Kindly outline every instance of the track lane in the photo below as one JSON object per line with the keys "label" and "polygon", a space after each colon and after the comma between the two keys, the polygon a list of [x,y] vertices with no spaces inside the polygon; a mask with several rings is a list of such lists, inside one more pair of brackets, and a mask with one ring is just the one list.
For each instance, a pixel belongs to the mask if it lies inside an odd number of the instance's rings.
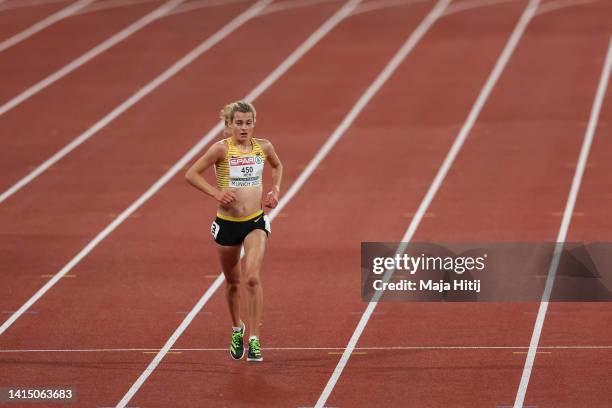
{"label": "track lane", "polygon": [[[0,88],[0,104],[3,104],[29,87],[84,53],[96,45],[162,4],[162,0],[149,3],[139,4],[119,9],[111,9],[69,17],[51,26],[18,44],[0,53],[0,75],[10,77],[11,81],[2,81]],[[0,123],[4,122],[4,118],[0,117]]]}
{"label": "track lane", "polygon": [[[554,215],[565,202],[574,170],[566,164],[576,160],[601,69],[598,51],[608,42],[606,35],[596,30],[597,24],[609,24],[606,14],[590,9],[588,18],[565,20],[540,17],[533,21],[436,197],[415,236],[414,241],[486,242],[554,240],[559,227],[560,217]],[[492,406],[512,405],[525,355],[502,350],[485,353],[423,351],[374,354],[352,358],[328,402],[330,406],[366,406],[374,401],[383,401],[389,405],[410,401],[411,407]],[[528,345],[538,304],[419,304],[381,303],[359,341],[360,346],[482,345]],[[386,375],[373,379],[369,372],[380,360]],[[545,402],[528,398],[525,405],[538,405]],[[358,399],[354,389],[363,390]],[[581,80],[575,81],[577,71]]]}
{"label": "track lane", "polygon": [[[435,26],[395,75],[333,150],[331,159],[324,162],[273,225],[273,237],[265,264],[264,283],[266,295],[266,309],[263,328],[263,347],[343,347],[358,318],[356,314],[363,306],[358,297],[359,283],[351,271],[359,270],[359,241],[370,239],[389,239],[402,233],[404,226],[396,221],[406,210],[405,203],[398,196],[419,198],[412,189],[408,192],[403,177],[390,178],[381,188],[377,179],[366,175],[382,176],[380,168],[390,168],[388,174],[413,174],[421,180],[419,187],[425,189],[436,168],[423,163],[441,160],[507,37],[507,33],[480,43],[482,53],[474,53],[466,60],[464,52],[472,38],[462,41],[464,48],[448,53],[458,44],[442,40],[453,27],[463,27],[474,21],[469,19],[461,24],[453,19]],[[146,405],[181,397],[185,386],[191,398],[215,406],[230,404],[234,406],[312,406],[338,356],[324,351],[291,351],[276,352],[265,350],[266,362],[259,366],[245,366],[245,362],[235,363],[222,353],[201,357],[196,354],[171,355],[149,379],[132,403],[136,405]],[[196,320],[177,344],[177,348],[202,347],[220,347],[227,342],[227,333],[218,329],[227,325],[227,311],[222,294],[217,294],[204,310],[211,313]],[[489,29],[503,26],[510,32],[523,8],[524,4],[502,10]],[[399,151],[406,143],[406,129],[414,129],[409,160],[391,160],[387,154],[392,149]],[[470,65],[470,74],[452,75],[445,81],[458,60]],[[432,96],[443,89],[458,97],[442,101]],[[441,126],[437,124],[438,117],[430,111],[433,105],[443,117]],[[258,389],[257,393],[237,394],[234,389]],[[399,111],[393,108],[412,104],[419,108]],[[463,115],[457,112],[458,105],[464,107]],[[448,91],[471,89],[472,93]],[[375,144],[370,143],[373,133],[377,136]],[[431,140],[436,140],[434,147],[429,147]],[[474,36],[486,38],[475,31]],[[436,70],[430,69],[435,60]]]}
{"label": "track lane", "polygon": [[[611,383],[608,374],[610,370],[610,354],[606,352],[567,350],[536,358],[526,396],[528,401],[540,401],[544,404],[554,404],[561,408],[578,406],[603,407],[610,398]],[[609,84],[596,131],[567,238],[567,242],[612,242],[611,221],[607,211],[612,203],[610,192],[610,155],[612,151],[612,143],[608,136],[612,130],[612,92]],[[540,341],[542,345],[572,344],[577,346],[587,344],[600,345],[612,341],[612,333],[606,329],[612,322],[612,305],[608,303],[557,303],[549,305],[555,312],[547,314]],[[602,49],[600,36],[612,34],[612,27],[605,24],[594,28],[588,36],[593,38],[593,48],[601,48],[594,61],[602,66],[605,55],[605,45]],[[585,18],[587,10],[583,7],[552,14],[548,17],[568,21],[576,16]],[[603,3],[591,6],[600,14],[612,17],[610,6]],[[566,164],[570,168],[575,169],[575,160]],[[602,276],[607,274],[602,270]]]}

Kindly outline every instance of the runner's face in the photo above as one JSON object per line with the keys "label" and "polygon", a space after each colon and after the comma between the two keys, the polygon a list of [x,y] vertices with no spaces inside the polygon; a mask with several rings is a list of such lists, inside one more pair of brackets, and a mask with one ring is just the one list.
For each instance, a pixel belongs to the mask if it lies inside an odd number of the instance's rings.
{"label": "runner's face", "polygon": [[232,124],[230,126],[233,136],[236,140],[241,142],[248,141],[251,136],[252,136],[254,127],[254,122],[253,113],[251,112],[243,113],[245,112],[235,112]]}

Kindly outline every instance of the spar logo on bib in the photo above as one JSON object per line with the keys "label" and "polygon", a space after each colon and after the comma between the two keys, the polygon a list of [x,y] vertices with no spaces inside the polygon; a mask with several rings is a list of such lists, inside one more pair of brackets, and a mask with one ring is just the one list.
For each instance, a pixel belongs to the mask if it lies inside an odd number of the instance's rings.
{"label": "spar logo on bib", "polygon": [[231,157],[228,161],[230,165],[229,184],[230,187],[246,187],[261,185],[261,178],[263,173],[264,161],[261,157],[254,155],[248,155],[250,156],[235,157]]}
{"label": "spar logo on bib", "polygon": [[230,166],[239,166],[259,164],[261,163],[261,159],[258,160],[260,161],[256,161],[255,157],[251,156],[250,156],[245,157],[231,158],[229,160]]}

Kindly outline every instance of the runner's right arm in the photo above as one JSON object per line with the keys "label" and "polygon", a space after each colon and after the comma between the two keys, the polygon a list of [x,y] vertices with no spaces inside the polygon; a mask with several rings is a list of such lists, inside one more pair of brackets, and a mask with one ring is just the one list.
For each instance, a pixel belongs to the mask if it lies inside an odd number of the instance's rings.
{"label": "runner's right arm", "polygon": [[227,146],[222,142],[218,142],[211,146],[208,151],[189,168],[185,174],[186,180],[192,185],[203,192],[214,198],[222,204],[227,205],[233,202],[236,198],[235,194],[229,191],[224,191],[220,190],[206,181],[202,175],[202,173],[212,166],[218,161],[224,158],[227,151]]}

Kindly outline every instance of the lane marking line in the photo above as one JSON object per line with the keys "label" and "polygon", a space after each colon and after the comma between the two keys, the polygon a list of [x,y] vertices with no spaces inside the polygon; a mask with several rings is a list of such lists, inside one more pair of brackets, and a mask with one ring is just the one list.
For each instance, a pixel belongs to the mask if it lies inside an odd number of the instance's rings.
{"label": "lane marking line", "polygon": [[28,28],[14,35],[7,39],[0,42],[0,53],[8,49],[52,25],[72,15],[76,12],[87,6],[95,0],[79,0],[39,21]]}
{"label": "lane marking line", "polygon": [[469,1],[469,0],[461,3],[457,3],[453,4],[449,7],[444,15],[447,16],[458,13],[464,11],[471,10],[471,9],[497,5],[503,3],[509,2],[511,0],[475,0]]}
{"label": "lane marking line", "polygon": [[[185,314],[185,315],[189,313],[189,311],[178,311],[174,313],[179,314]],[[212,312],[208,311],[203,311],[199,312],[199,314],[212,314]]]}
{"label": "lane marking line", "polygon": [[[40,277],[47,278],[52,278],[56,275],[50,274],[41,274]],[[65,274],[67,275],[62,276],[62,278],[74,278],[78,275],[70,274]]]}
{"label": "lane marking line", "polygon": [[[532,18],[539,4],[539,0],[531,0],[516,26],[470,112],[466,120],[431,184],[407,230],[401,240],[402,243],[395,254],[404,253],[408,243],[412,238],[420,223],[460,150],[464,142],[475,123],[485,103],[513,53],[529,22]],[[345,351],[334,370],[320,396],[315,406],[319,408],[324,406],[347,363],[379,300],[381,292],[377,292],[367,306],[349,342]],[[383,276],[383,281],[388,283],[395,270],[390,269]]]}
{"label": "lane marking line", "polygon": [[169,13],[168,12],[168,16],[171,16],[191,11],[222,5],[224,6],[236,3],[243,3],[249,0],[211,0],[213,1],[206,0],[203,1],[192,1],[182,5],[176,8]]}
{"label": "lane marking line", "polygon": [[[12,314],[16,312],[12,310],[5,310],[1,312],[3,313],[1,314]],[[24,313],[33,314],[37,314],[38,312],[39,311],[29,310]]]}
{"label": "lane marking line", "polygon": [[[182,352],[180,351],[168,351],[167,354],[182,354]],[[142,353],[145,354],[157,354],[157,351],[146,351]]]}
{"label": "lane marking line", "polygon": [[612,36],[608,45],[607,53],[592,108],[587,128],[585,133],[581,150],[579,154],[579,159],[568,196],[561,224],[556,239],[557,244],[554,251],[545,286],[542,296],[531,339],[529,351],[527,355],[516,397],[514,407],[519,408],[523,406],[535,358],[536,352],[541,335],[558,266],[563,248],[563,244],[567,237],[570,224],[574,210],[592,143],[606,92],[612,67]]}
{"label": "lane marking line", "polygon": [[[97,406],[97,408],[114,408],[114,406]],[[124,408],[139,408],[141,407],[135,406],[127,406]]]}
{"label": "lane marking line", "polygon": [[[497,405],[496,408],[513,408],[513,406],[511,405]],[[526,405],[521,408],[539,408],[539,406],[535,405]]]}
{"label": "lane marking line", "polygon": [[[297,407],[300,408],[315,408],[311,406],[299,406],[301,407]],[[326,406],[323,408],[337,408],[339,407]]]}
{"label": "lane marking line", "polygon": [[261,13],[261,16],[281,11],[300,7],[304,7],[317,4],[324,3],[335,3],[339,0],[294,0],[289,2],[276,3],[271,6]]}
{"label": "lane marking line", "polygon": [[[358,314],[360,315],[364,312],[360,311],[351,311],[350,314]],[[374,312],[373,314],[378,315],[382,315],[386,314],[386,312],[382,312],[376,311],[378,312]]]}
{"label": "lane marking line", "polygon": [[426,0],[381,0],[379,1],[373,1],[366,3],[360,5],[352,14],[353,16],[365,13],[382,9],[402,6],[407,5],[411,5],[424,2]]}
{"label": "lane marking line", "polygon": [[542,5],[536,14],[536,15],[540,15],[545,13],[549,13],[555,11],[565,8],[579,6],[600,1],[601,0],[559,0],[557,1],[551,1]]}
{"label": "lane marking line", "polygon": [[54,3],[64,3],[68,0],[21,0],[20,2],[16,2],[6,3],[6,0],[0,0],[0,12],[12,9],[28,7],[33,7],[41,5],[49,4]]}
{"label": "lane marking line", "polygon": [[[401,214],[401,217],[406,218],[411,218],[415,216],[417,214],[414,212],[405,212]],[[435,216],[435,214],[431,212],[427,212],[422,216],[425,218],[434,218]]]}
{"label": "lane marking line", "polygon": [[103,2],[98,2],[93,4],[88,7],[81,10],[74,14],[75,16],[79,16],[84,14],[116,8],[130,7],[131,6],[144,4],[154,2],[157,0],[106,0]]}
{"label": "lane marking line", "polygon": [[[572,217],[582,217],[585,215],[584,212],[574,212],[572,215]],[[553,211],[552,216],[559,217],[561,217],[565,214],[562,212],[554,212]]]}
{"label": "lane marking line", "polygon": [[[25,303],[21,306],[19,310],[0,326],[0,336],[19,318],[19,316],[25,311],[48,291],[65,275],[71,270],[83,259],[101,242],[131,215],[134,213],[160,189],[207,144],[222,130],[223,125],[220,121],[214,128],[195,145],[169,170],[135,201],[109,224],[76,255]],[[194,56],[199,51],[204,50],[219,41],[255,15],[272,0],[260,0],[231,21],[223,28],[186,56]],[[186,62],[187,58],[180,61]],[[165,73],[170,74],[170,69]],[[162,80],[161,76],[157,78]]]}
{"label": "lane marking line", "polygon": [[[528,351],[516,351],[512,353],[515,354],[519,354],[524,355],[528,354]],[[553,352],[543,351],[536,351],[537,354],[550,354]]]}
{"label": "lane marking line", "polygon": [[[354,351],[353,350],[352,355],[365,355],[368,353],[364,351]],[[328,352],[328,354],[333,355],[340,355],[344,353],[340,351],[336,351],[338,352]]]}
{"label": "lane marking line", "polygon": [[[528,350],[529,346],[385,346],[375,347],[362,346],[354,349],[358,351],[469,351],[522,350],[520,349]],[[108,352],[142,352],[146,351],[158,353],[163,349],[155,348],[88,348],[86,349],[0,349],[0,353],[85,353]],[[567,346],[561,345],[559,346],[539,346],[538,350],[612,350],[612,345],[595,345]],[[262,347],[262,350],[271,351],[343,351],[347,348],[341,347]],[[171,348],[167,351],[194,352],[227,352],[228,347],[217,347],[213,348]]]}

